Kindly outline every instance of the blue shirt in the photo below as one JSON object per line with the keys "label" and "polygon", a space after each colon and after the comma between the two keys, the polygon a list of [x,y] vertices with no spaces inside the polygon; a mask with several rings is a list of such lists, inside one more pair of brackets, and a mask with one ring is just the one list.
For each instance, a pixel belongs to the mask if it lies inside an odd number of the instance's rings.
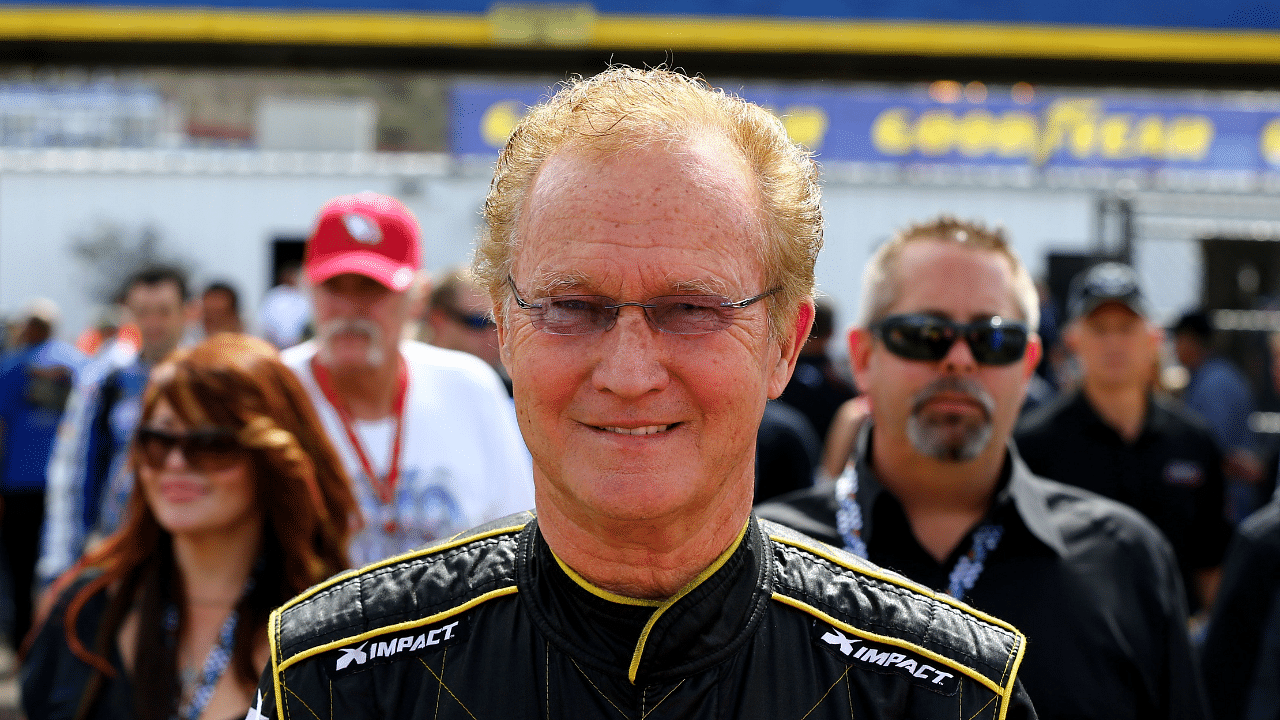
{"label": "blue shirt", "polygon": [[79,558],[91,536],[106,536],[117,528],[133,482],[127,466],[127,449],[141,411],[141,399],[150,368],[134,351],[117,348],[100,355],[84,367],[68,404],[49,465],[45,520],[37,576],[42,587],[51,582]]}
{"label": "blue shirt", "polygon": [[46,470],[56,432],[69,394],[81,369],[87,361],[86,357],[74,347],[61,341],[49,340],[20,350],[6,358],[0,370],[0,492],[33,492],[45,490]]}

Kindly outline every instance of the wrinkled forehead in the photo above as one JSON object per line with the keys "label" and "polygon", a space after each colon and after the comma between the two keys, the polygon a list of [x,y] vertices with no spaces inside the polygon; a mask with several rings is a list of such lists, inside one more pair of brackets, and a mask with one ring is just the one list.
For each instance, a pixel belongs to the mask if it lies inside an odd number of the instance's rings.
{"label": "wrinkled forehead", "polygon": [[[523,208],[518,230],[518,244],[514,260],[518,273],[538,278],[552,270],[557,283],[572,282],[576,268],[558,261],[568,258],[615,253],[618,262],[650,264],[646,272],[661,272],[666,260],[678,255],[686,261],[691,255],[702,255],[707,266],[748,261],[759,265],[764,234],[759,197],[754,179],[737,149],[715,136],[703,140],[637,147],[626,152],[602,154],[591,148],[564,148],[549,158],[540,169]],[[665,282],[672,286],[717,280],[672,267]]]}

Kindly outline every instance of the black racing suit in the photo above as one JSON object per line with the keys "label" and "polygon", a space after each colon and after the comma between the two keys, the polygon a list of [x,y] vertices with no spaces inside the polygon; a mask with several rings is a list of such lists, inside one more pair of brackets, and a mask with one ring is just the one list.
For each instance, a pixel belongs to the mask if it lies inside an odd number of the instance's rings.
{"label": "black racing suit", "polygon": [[1027,640],[1014,628],[854,557],[775,524],[751,518],[738,541],[676,597],[662,603],[627,599],[589,585],[554,557],[531,515],[523,514],[492,523],[446,544],[384,561],[312,588],[272,615],[269,630],[271,657],[249,717],[285,720],[589,718],[701,718],[793,720],[831,718],[937,718],[1025,720],[1036,716],[1016,676]]}

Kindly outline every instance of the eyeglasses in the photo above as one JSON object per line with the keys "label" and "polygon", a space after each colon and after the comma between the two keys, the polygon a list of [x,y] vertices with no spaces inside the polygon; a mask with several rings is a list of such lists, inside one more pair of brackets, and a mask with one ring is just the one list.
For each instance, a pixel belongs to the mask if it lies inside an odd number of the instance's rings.
{"label": "eyeglasses", "polygon": [[558,335],[581,335],[605,332],[614,326],[621,308],[631,306],[642,308],[650,326],[661,332],[680,335],[701,335],[723,330],[731,325],[736,310],[744,308],[778,292],[780,287],[739,301],[732,301],[720,295],[673,295],[653,297],[644,302],[616,302],[613,298],[591,295],[564,295],[539,298],[532,304],[521,298],[512,278],[507,277],[519,307],[528,311],[534,327],[543,332]]}
{"label": "eyeglasses", "polygon": [[178,446],[189,467],[200,472],[224,470],[234,466],[243,460],[247,451],[231,430],[223,428],[204,429],[183,433],[172,433],[158,429],[142,427],[137,430],[136,442],[144,462],[153,469],[163,468],[171,451]]}
{"label": "eyeglasses", "polygon": [[455,307],[445,304],[439,307],[445,314],[455,321],[471,330],[484,330],[496,327],[495,323],[488,314],[469,314]]}
{"label": "eyeglasses", "polygon": [[871,330],[893,354],[908,359],[926,361],[939,361],[946,356],[957,339],[963,338],[968,344],[972,355],[978,363],[986,365],[1006,365],[1017,361],[1024,356],[1030,332],[1025,324],[996,316],[968,323],[960,323],[929,315],[919,314],[901,314],[887,317],[872,325]]}

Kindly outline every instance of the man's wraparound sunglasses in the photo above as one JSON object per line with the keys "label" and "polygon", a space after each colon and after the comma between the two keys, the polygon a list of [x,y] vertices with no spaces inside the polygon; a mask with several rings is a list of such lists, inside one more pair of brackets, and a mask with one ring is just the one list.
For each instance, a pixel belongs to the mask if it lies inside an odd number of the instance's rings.
{"label": "man's wraparound sunglasses", "polygon": [[227,469],[242,461],[247,453],[233,431],[223,428],[202,429],[184,433],[172,433],[158,429],[142,427],[138,429],[135,438],[143,460],[152,469],[161,469],[165,464],[170,452],[176,447],[180,449],[187,463],[192,469],[203,472]]}
{"label": "man's wraparound sunglasses", "polygon": [[519,307],[529,311],[533,326],[543,332],[559,335],[581,335],[605,332],[615,325],[621,307],[634,306],[642,309],[651,327],[662,332],[681,335],[701,335],[723,330],[731,325],[736,310],[747,307],[777,292],[779,287],[739,301],[732,301],[720,295],[673,295],[653,297],[644,302],[618,302],[610,297],[589,295],[566,295],[537,298],[532,304],[521,298],[512,278],[507,278]]}
{"label": "man's wraparound sunglasses", "polygon": [[1029,333],[1026,324],[996,316],[967,323],[961,323],[926,314],[903,314],[886,317],[872,325],[871,330],[891,352],[903,358],[924,361],[938,361],[946,356],[957,339],[963,338],[968,344],[973,357],[978,363],[986,365],[1008,365],[1023,358],[1027,345]]}

